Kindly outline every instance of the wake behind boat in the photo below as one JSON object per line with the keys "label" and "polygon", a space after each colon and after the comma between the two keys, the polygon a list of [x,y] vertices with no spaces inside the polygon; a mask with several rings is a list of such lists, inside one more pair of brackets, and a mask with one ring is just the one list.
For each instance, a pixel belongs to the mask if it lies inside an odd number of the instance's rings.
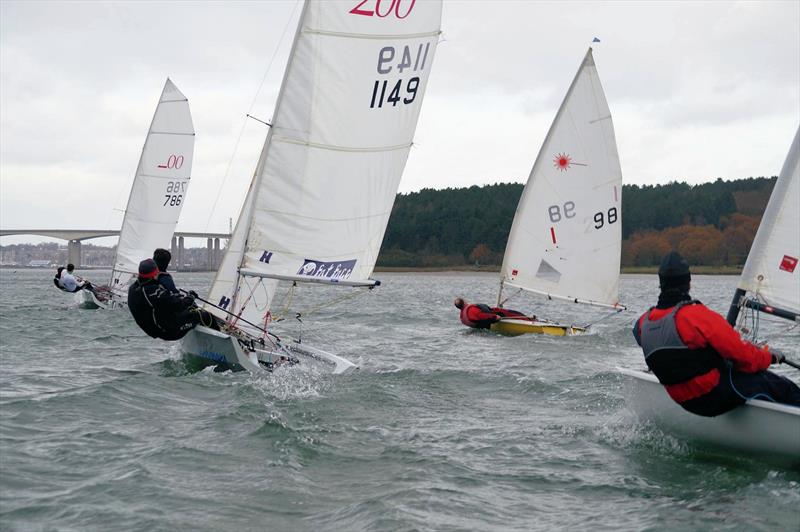
{"label": "wake behind boat", "polygon": [[327,361],[339,372],[355,366],[334,354],[276,336],[271,330],[273,300],[280,281],[289,281],[293,287],[313,284],[368,289],[380,284],[371,277],[413,138],[440,32],[441,1],[396,3],[387,16],[372,17],[374,12],[354,9],[346,3],[309,0],[304,4],[270,128],[241,212],[204,308],[225,323],[219,332],[198,326],[185,336],[182,346],[185,355],[216,364],[258,372],[273,369],[276,364],[295,363],[302,357]]}
{"label": "wake behind boat", "polygon": [[[626,308],[619,303],[618,292],[621,249],[621,208],[622,176],[611,115],[598,75],[591,48],[589,48],[569,88],[538,154],[516,210],[502,265],[497,307],[501,308],[513,297],[523,291],[534,293],[541,297],[610,308],[620,312]],[[528,316],[508,317],[500,314],[501,319],[490,325],[491,330],[512,335],[529,333],[564,336],[584,333],[587,327],[553,322]],[[517,289],[504,299],[504,290]]]}

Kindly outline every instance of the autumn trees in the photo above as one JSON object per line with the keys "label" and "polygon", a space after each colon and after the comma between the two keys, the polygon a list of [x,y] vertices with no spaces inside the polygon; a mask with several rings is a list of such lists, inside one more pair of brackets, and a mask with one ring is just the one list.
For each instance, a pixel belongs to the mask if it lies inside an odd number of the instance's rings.
{"label": "autumn trees", "polygon": [[[693,264],[718,265],[741,265],[745,260],[776,178],[750,178],[736,181],[715,181],[694,186],[675,182],[662,185],[625,185],[622,196],[623,266],[655,266],[669,250],[676,249]],[[398,195],[390,219],[378,262],[382,266],[419,267],[500,264],[515,211],[523,188],[521,184],[496,184],[478,187],[439,190],[425,189],[418,192]]]}

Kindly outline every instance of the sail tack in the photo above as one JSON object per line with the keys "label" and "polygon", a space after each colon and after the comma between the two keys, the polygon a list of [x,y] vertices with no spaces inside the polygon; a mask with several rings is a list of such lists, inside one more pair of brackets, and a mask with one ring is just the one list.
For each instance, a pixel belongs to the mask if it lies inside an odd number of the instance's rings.
{"label": "sail tack", "polygon": [[800,313],[800,241],[800,128],[798,128],[787,157],[774,188],[757,232],[740,279],[739,288],[746,291],[768,305],[796,314]]}
{"label": "sail tack", "polygon": [[559,109],[535,162],[516,211],[501,270],[502,283],[545,295],[599,305],[617,306],[621,247],[621,206],[622,178],[611,115],[596,69],[591,49],[589,49]]}
{"label": "sail tack", "polygon": [[[440,31],[441,1],[402,0],[357,2],[308,0],[304,6],[270,130],[238,222],[210,294],[211,301],[249,321],[263,325],[277,278],[339,282],[343,284],[369,284],[413,138]],[[227,313],[208,308],[224,318]]]}
{"label": "sail tack", "polygon": [[127,300],[127,286],[138,270],[140,260],[151,257],[155,248],[169,248],[187,192],[191,173],[195,136],[188,100],[172,82],[167,78],[144,144],[123,220],[110,286],[115,296]]}

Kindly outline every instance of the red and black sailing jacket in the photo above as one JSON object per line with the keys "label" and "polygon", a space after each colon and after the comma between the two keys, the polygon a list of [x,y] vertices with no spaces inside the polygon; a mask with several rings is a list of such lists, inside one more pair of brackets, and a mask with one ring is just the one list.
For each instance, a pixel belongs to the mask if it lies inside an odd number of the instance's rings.
{"label": "red and black sailing jacket", "polygon": [[489,328],[491,324],[496,321],[496,314],[488,305],[482,304],[467,304],[460,311],[460,319],[463,324],[475,328]]}
{"label": "red and black sailing jacket", "polygon": [[747,373],[753,373],[767,369],[771,362],[771,355],[766,347],[760,348],[744,340],[722,316],[710,310],[698,301],[680,302],[672,308],[652,308],[643,314],[635,323],[633,333],[644,353],[646,363],[663,385],[672,399],[680,403],[703,396],[713,390],[720,382],[720,370],[724,365],[723,358],[732,361],[735,370]]}

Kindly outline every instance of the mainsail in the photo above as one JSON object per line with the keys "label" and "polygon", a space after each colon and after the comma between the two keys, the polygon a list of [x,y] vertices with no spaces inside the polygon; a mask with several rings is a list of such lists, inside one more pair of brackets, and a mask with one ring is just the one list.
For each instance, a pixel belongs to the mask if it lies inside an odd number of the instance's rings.
{"label": "mainsail", "polygon": [[170,244],[186,195],[191,173],[195,135],[188,100],[172,82],[167,78],[144,144],[124,216],[110,285],[115,299],[127,300],[127,285],[137,272],[139,261],[152,256],[154,248],[168,248]]}
{"label": "mainsail", "polygon": [[503,284],[550,296],[602,306],[619,307],[618,294],[621,242],[621,208],[622,178],[611,115],[598,75],[590,47],[587,52],[552,124],[535,162],[519,203],[509,237],[501,271],[501,299]]}
{"label": "mainsail", "polygon": [[798,128],[786,159],[771,195],[744,267],[728,319],[733,324],[736,320],[741,296],[750,295],[748,306],[786,318],[796,320],[800,314],[800,239],[798,233],[800,229],[800,128]]}
{"label": "mainsail", "polygon": [[278,279],[370,287],[375,282],[370,280],[400,180],[409,153],[440,32],[441,1],[392,0],[334,1],[309,0],[304,5],[269,133],[235,229],[208,298],[222,309],[207,307],[220,317],[240,316],[243,329],[248,321],[263,327],[269,318],[270,305]]}

